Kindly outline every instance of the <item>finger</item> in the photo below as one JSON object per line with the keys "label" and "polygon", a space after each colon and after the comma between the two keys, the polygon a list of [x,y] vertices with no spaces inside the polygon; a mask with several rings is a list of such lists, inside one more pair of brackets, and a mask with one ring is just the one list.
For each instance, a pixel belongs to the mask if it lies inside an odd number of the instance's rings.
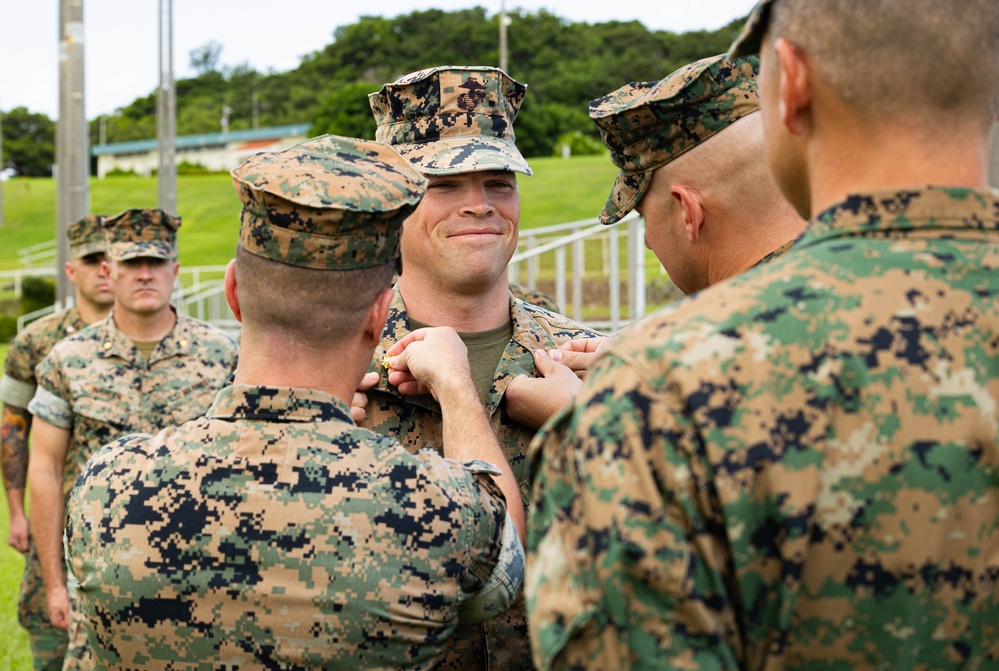
{"label": "finger", "polygon": [[552,359],[574,371],[585,371],[589,369],[597,356],[597,352],[578,352],[566,351],[555,349],[548,352]]}
{"label": "finger", "polygon": [[387,378],[389,383],[390,384],[397,387],[408,382],[415,382],[418,380],[407,370],[393,370],[395,369],[389,371]]}
{"label": "finger", "polygon": [[402,395],[410,396],[421,395],[430,393],[430,389],[422,383],[414,380],[402,383],[396,387]]}
{"label": "finger", "polygon": [[358,386],[358,392],[365,391],[375,386],[379,380],[379,376],[378,372],[366,372]]}
{"label": "finger", "polygon": [[534,350],[534,359],[536,368],[542,377],[550,377],[556,375],[561,371],[568,372],[572,372],[567,367],[555,360],[543,349]]}
{"label": "finger", "polygon": [[391,356],[397,355],[404,351],[409,344],[424,339],[429,329],[425,328],[423,329],[418,329],[409,333],[401,339],[395,343],[386,351],[386,355]]}
{"label": "finger", "polygon": [[609,339],[605,337],[593,337],[591,338],[579,338],[567,341],[561,344],[558,349],[563,351],[578,352],[583,352],[585,353],[598,351]]}
{"label": "finger", "polygon": [[355,424],[359,424],[365,420],[366,416],[366,411],[364,407],[358,407],[352,406],[350,409],[350,413],[351,417]]}

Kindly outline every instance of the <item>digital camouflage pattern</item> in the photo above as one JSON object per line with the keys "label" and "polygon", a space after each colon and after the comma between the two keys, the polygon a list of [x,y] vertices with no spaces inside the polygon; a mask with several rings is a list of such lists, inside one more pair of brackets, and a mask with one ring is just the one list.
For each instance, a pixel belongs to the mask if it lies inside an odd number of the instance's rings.
{"label": "digital camouflage pattern", "polygon": [[457,623],[459,610],[497,574],[503,574],[502,589],[487,597],[504,608],[519,588],[524,556],[515,535],[510,538],[517,553],[503,567],[497,566],[504,529],[513,534],[501,492],[488,474],[497,468],[480,462],[457,463],[427,451],[412,456],[394,440],[356,427],[344,402],[317,390],[237,385],[222,389],[207,416],[153,436],[131,436],[101,450],[82,473],[69,501],[65,548],[97,668],[106,669],[430,669]]}
{"label": "digital camouflage pattern", "polygon": [[[494,382],[484,402],[493,429],[518,482],[525,505],[528,500],[528,472],[526,453],[534,432],[510,419],[501,408],[504,395],[510,380],[519,375],[538,376],[532,353],[538,348],[551,349],[571,339],[601,335],[562,316],[510,297],[510,309],[514,333],[497,367]],[[425,448],[443,453],[442,417],[439,404],[430,396],[403,396],[387,382],[385,370],[378,365],[385,351],[410,332],[409,320],[401,293],[396,289],[380,344],[376,350],[370,370],[377,370],[381,376],[377,385],[368,392],[367,416],[361,426],[399,440],[411,453]],[[504,615],[482,625],[462,625],[447,647],[441,670],[472,671],[476,669],[531,669],[530,650],[527,638],[526,616],[522,596]]]}
{"label": "digital camouflage pattern", "polygon": [[0,383],[0,402],[18,408],[26,409],[34,394],[36,387],[35,367],[46,357],[54,345],[62,339],[87,327],[76,306],[68,309],[41,318],[31,323],[12,340],[5,359],[4,376]]}
{"label": "digital camouflage pattern", "polygon": [[239,245],[257,256],[295,266],[326,270],[347,270],[381,265],[398,259],[402,223],[419,203],[427,182],[389,147],[375,142],[327,135],[311,139],[281,152],[257,154],[232,171],[233,183],[243,202]]}
{"label": "digital camouflage pattern", "polygon": [[759,0],[752,10],[740,34],[730,47],[728,54],[728,58],[737,58],[759,53],[762,40],[770,19],[772,9],[776,0]]}
{"label": "digital camouflage pattern", "polygon": [[511,171],[531,175],[532,170],[515,145],[514,123],[527,88],[497,68],[481,66],[464,67],[444,66],[411,73],[369,95],[369,102],[377,124],[376,139],[390,145],[420,172],[427,175],[443,175],[492,170]]}
{"label": "digital camouflage pattern", "polygon": [[[156,347],[149,359],[143,358],[133,344],[115,326],[112,315],[57,343],[36,370],[38,389],[28,408],[31,413],[51,424],[71,431],[64,465],[63,492],[67,497],[77,476],[89,458],[102,446],[127,434],[139,432],[151,433],[202,415],[211,404],[217,391],[224,386],[236,363],[236,346],[231,337],[209,324],[178,314],[174,328]],[[37,583],[22,586],[22,591],[43,593],[41,568],[34,556],[28,558],[24,578]],[[81,662],[86,652],[79,647],[79,639],[73,636],[74,622],[71,627],[67,664]]]}
{"label": "digital camouflage pattern", "polygon": [[89,214],[69,226],[67,230],[67,235],[69,239],[71,258],[81,258],[93,254],[105,252],[106,242],[102,223],[103,215]]}
{"label": "digital camouflage pattern", "polygon": [[603,224],[617,223],[635,207],[649,187],[655,169],[670,162],[740,119],[759,110],[759,102],[756,78],[759,62],[756,57],[731,61],[720,55],[690,63],[658,81],[634,82],[589,103],[589,114],[598,127],[605,145],[610,149],[612,161],[621,169],[599,218]]}
{"label": "digital camouflage pattern", "polygon": [[542,669],[985,669],[999,666],[999,259],[999,191],[926,188],[852,196],[816,217],[789,253],[647,318],[618,337],[589,374],[575,404],[550,423],[532,446],[533,505],[529,512],[528,575],[525,584],[536,663]]}
{"label": "digital camouflage pattern", "polygon": [[544,309],[554,313],[562,313],[555,299],[542,291],[517,284],[510,284],[509,288],[514,297],[524,302]]}
{"label": "digital camouflage pattern", "polygon": [[102,219],[106,242],[106,252],[109,258],[120,261],[143,257],[170,259],[177,259],[176,233],[181,225],[181,218],[159,209],[137,208],[125,210],[111,217]]}
{"label": "digital camouflage pattern", "polygon": [[[0,381],[0,402],[8,406],[23,409],[27,408],[36,390],[35,366],[45,358],[56,342],[88,326],[74,307],[34,321],[16,336],[7,352],[3,377]],[[31,542],[18,597],[17,611],[19,624],[27,631],[35,669],[60,670],[68,641],[67,632],[51,625],[35,548]],[[21,471],[26,471],[26,455],[25,464]]]}

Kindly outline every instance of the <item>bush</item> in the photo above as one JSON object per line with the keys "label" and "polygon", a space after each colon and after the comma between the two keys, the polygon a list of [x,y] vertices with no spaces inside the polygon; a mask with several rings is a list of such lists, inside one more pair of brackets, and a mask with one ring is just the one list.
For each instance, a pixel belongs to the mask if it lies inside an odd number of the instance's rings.
{"label": "bush", "polygon": [[222,171],[213,171],[199,163],[194,163],[186,161],[181,161],[177,166],[177,175],[202,175],[213,174]]}
{"label": "bush", "polygon": [[577,130],[564,133],[555,141],[553,156],[571,156],[594,155],[600,154],[604,152],[604,146],[600,141]]}
{"label": "bush", "polygon": [[124,169],[117,167],[105,172],[105,177],[134,177],[138,175],[134,170],[130,169]]}
{"label": "bush", "polygon": [[55,301],[55,285],[53,281],[46,278],[38,277],[25,277],[22,281],[21,313],[26,314],[45,307],[53,305]]}
{"label": "bush", "polygon": [[15,317],[7,316],[0,316],[0,343],[6,344],[10,342],[16,334],[17,319]]}

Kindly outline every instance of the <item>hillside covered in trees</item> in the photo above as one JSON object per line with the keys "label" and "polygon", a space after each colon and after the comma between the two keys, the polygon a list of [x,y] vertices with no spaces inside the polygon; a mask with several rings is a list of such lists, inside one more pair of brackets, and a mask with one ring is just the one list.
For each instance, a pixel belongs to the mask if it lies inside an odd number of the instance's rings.
{"label": "hillside covered in trees", "polygon": [[[179,135],[220,132],[220,117],[227,116],[229,130],[297,123],[312,123],[312,134],[330,133],[373,138],[375,128],[365,95],[407,72],[440,65],[498,65],[499,16],[478,8],[448,12],[440,10],[417,11],[392,18],[362,17],[357,23],[336,28],[330,45],[305,57],[294,71],[261,73],[247,66],[221,67],[222,46],[212,42],[190,53],[190,63],[198,76],[177,81],[177,131]],[[517,142],[526,156],[551,155],[558,139],[572,133],[585,146],[593,146],[599,136],[587,113],[587,102],[631,81],[658,79],[690,61],[726,51],[741,27],[741,18],[718,30],[677,33],[649,30],[639,22],[573,23],[547,12],[509,12],[509,74],[529,87],[517,125]],[[107,143],[155,138],[155,96],[153,92],[104,118]],[[8,146],[17,147],[17,138],[8,138],[8,130],[20,127],[4,119],[4,162],[25,174],[39,174],[39,166],[19,166],[20,161],[8,156]],[[99,142],[99,119],[90,120],[92,144]]]}

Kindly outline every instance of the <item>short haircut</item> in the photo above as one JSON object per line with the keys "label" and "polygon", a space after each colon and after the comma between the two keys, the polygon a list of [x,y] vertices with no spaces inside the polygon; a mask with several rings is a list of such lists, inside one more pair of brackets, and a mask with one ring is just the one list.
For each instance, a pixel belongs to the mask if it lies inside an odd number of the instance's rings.
{"label": "short haircut", "polygon": [[390,287],[395,269],[394,263],[359,269],[337,271],[302,268],[263,258],[237,247],[235,271],[238,298],[244,326],[287,337],[289,341],[313,347],[328,347],[337,341],[355,336],[379,293]]}
{"label": "short haircut", "polygon": [[880,118],[950,119],[979,122],[989,129],[999,111],[999,2],[988,0],[779,0],[775,2],[766,40],[783,37],[806,50],[820,76],[855,112],[871,120]]}

